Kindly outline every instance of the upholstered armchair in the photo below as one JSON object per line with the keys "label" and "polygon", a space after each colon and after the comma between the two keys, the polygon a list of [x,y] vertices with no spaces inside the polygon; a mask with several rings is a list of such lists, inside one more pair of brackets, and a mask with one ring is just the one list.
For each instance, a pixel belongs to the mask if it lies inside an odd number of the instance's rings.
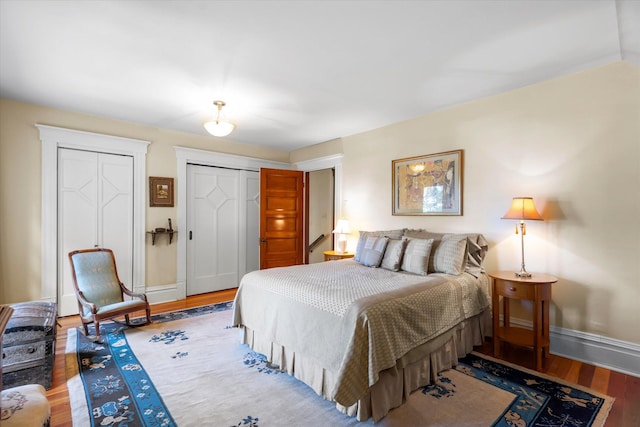
{"label": "upholstered armchair", "polygon": [[[94,323],[96,340],[100,340],[100,321],[107,319],[112,319],[124,315],[126,324],[131,326],[129,314],[144,310],[146,314],[146,323],[150,322],[150,308],[145,294],[132,293],[119,279],[117,272],[115,260],[113,253],[110,249],[97,248],[73,251],[69,253],[75,292],[78,300],[80,317],[85,331],[85,335],[89,336],[88,324]],[[125,300],[124,295],[131,297]]]}

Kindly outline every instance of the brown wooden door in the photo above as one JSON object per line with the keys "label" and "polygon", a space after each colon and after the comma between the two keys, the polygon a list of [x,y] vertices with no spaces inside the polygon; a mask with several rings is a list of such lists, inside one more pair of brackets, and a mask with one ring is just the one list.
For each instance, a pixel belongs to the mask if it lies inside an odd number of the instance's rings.
{"label": "brown wooden door", "polygon": [[260,269],[301,264],[303,263],[304,224],[303,219],[303,171],[271,169],[261,169],[260,174]]}

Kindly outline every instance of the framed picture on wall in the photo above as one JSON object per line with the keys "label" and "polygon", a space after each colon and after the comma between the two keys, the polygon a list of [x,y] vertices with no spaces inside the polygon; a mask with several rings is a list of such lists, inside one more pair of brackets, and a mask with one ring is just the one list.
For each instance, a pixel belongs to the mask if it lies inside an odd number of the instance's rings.
{"label": "framed picture on wall", "polygon": [[174,193],[173,188],[174,178],[166,177],[149,177],[149,187],[150,207],[174,207]]}
{"label": "framed picture on wall", "polygon": [[392,160],[392,215],[462,215],[463,150],[456,150],[447,152],[394,160]]}

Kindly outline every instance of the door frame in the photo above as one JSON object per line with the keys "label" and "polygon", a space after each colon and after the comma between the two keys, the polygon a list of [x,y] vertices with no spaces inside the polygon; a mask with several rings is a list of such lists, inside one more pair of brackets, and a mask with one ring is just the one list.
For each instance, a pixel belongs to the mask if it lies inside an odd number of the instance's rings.
{"label": "door frame", "polygon": [[133,280],[132,287],[134,292],[145,292],[145,230],[146,154],[150,141],[108,135],[46,125],[36,124],[40,134],[42,159],[41,168],[42,175],[41,188],[41,225],[42,229],[41,250],[41,300],[57,302],[58,274],[57,266],[58,252],[57,240],[58,236],[58,148],[75,149],[119,155],[133,156],[134,175],[133,180],[133,260]]}
{"label": "door frame", "polygon": [[[332,155],[308,160],[296,162],[292,164],[294,168],[305,172],[309,172],[326,169],[334,169],[334,220],[342,218],[345,211],[342,199],[342,162],[344,155],[341,154]],[[334,234],[334,247],[336,246],[338,236]],[[306,247],[308,248],[309,242],[305,242]],[[308,216],[305,212],[305,221]]]}
{"label": "door frame", "polygon": [[[164,301],[186,299],[187,262],[187,173],[187,163],[196,164],[205,166],[222,167],[251,170],[259,172],[260,168],[291,169],[291,165],[287,163],[248,157],[190,148],[178,146],[174,146],[177,163],[177,184],[176,188],[177,194],[177,270],[175,287],[158,289],[158,297],[152,300]],[[153,290],[147,290],[147,294],[153,294]]]}

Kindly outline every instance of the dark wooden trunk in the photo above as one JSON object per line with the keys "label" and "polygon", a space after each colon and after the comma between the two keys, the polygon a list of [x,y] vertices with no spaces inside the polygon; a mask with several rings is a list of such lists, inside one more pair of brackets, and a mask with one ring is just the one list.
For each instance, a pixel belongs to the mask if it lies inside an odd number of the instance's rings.
{"label": "dark wooden trunk", "polygon": [[53,364],[55,356],[55,343],[57,332],[57,307],[55,303],[41,302],[28,302],[11,305],[14,311],[7,325],[2,341],[2,388],[6,389],[24,384],[42,384],[47,390],[51,387]]}

